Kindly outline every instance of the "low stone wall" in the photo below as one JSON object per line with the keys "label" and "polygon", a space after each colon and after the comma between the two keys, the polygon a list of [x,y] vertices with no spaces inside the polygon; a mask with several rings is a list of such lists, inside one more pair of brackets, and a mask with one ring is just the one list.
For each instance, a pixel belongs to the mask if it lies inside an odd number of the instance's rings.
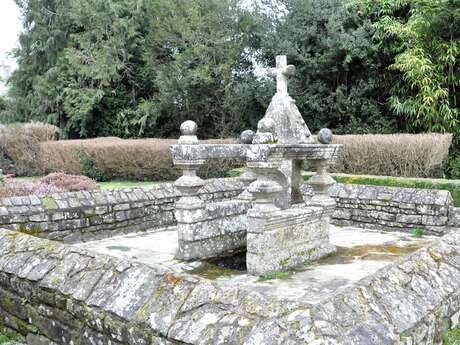
{"label": "low stone wall", "polygon": [[[175,225],[174,204],[180,195],[170,183],[164,183],[148,188],[137,188],[114,190],[85,191],[68,193],[59,193],[46,197],[31,196],[6,198],[0,199],[0,227],[18,231],[53,240],[71,243],[81,242],[124,234],[148,230],[168,226]],[[232,199],[239,195],[243,187],[242,183],[235,179],[216,179],[211,181],[199,192],[199,197],[207,201],[219,201]]]}
{"label": "low stone wall", "polygon": [[[38,197],[34,196],[5,198],[0,199],[0,227],[31,234],[44,238],[71,243],[93,240],[123,234],[148,230],[175,225],[174,204],[180,196],[170,183],[164,183],[148,188],[139,188],[54,194],[49,197]],[[449,226],[460,226],[460,210],[452,207],[452,200],[448,191],[428,190],[388,187],[337,184],[331,188],[331,195],[337,202],[337,208],[333,216],[332,223],[339,225],[348,225],[387,230],[411,231],[415,228],[420,228],[430,233],[443,234]],[[217,202],[233,199],[243,191],[244,184],[236,178],[210,180],[199,195],[202,200]],[[311,193],[311,189],[304,184],[303,191],[307,198]]]}
{"label": "low stone wall", "polygon": [[336,200],[337,206],[333,216],[333,223],[339,225],[348,225],[387,230],[412,231],[416,228],[422,228],[425,232],[440,235],[445,233],[447,227],[454,221],[453,202],[449,191],[375,186],[337,184],[331,188],[330,195]]}
{"label": "low stone wall", "polygon": [[441,336],[447,328],[458,325],[460,312],[460,231],[450,233],[433,244],[397,261],[342,292],[313,305],[300,301],[284,301],[235,286],[222,289],[205,280],[190,276],[159,272],[144,265],[101,255],[95,255],[71,246],[0,229],[0,324],[27,339],[27,345],[81,345],[85,344],[116,345],[176,345],[180,344],[197,345],[246,345],[341,344],[345,345],[436,344],[441,343]]}

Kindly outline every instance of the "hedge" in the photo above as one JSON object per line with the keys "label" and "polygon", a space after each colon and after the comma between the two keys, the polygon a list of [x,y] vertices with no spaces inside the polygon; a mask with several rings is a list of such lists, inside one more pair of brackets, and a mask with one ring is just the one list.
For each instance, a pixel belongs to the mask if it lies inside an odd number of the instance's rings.
{"label": "hedge", "polygon": [[390,176],[413,177],[443,177],[444,167],[448,159],[450,146],[452,142],[452,134],[426,134],[352,135],[335,136],[334,142],[343,144],[344,148],[342,154],[330,171],[351,174]]}
{"label": "hedge", "polygon": [[[5,173],[16,172],[20,175],[44,175],[54,172],[60,172],[77,175],[83,174],[99,181],[116,179],[162,181],[176,179],[181,173],[173,167],[169,151],[169,147],[178,141],[171,139],[132,139],[126,140],[114,137],[78,140],[42,141],[55,137],[57,129],[53,126],[30,124],[9,128],[4,137],[3,152],[14,161],[14,169],[3,167]],[[452,138],[451,134],[396,134],[392,135],[352,135],[336,136],[333,142],[344,144],[344,150],[330,171],[350,174],[413,177],[442,177]],[[232,168],[243,166],[243,162],[233,160],[210,161],[198,172],[204,178],[228,176],[228,171]],[[235,143],[235,139],[201,141],[205,143]]]}
{"label": "hedge", "polygon": [[[40,158],[37,162],[43,174],[57,171],[76,175],[83,174],[100,181],[117,179],[132,180],[146,180],[157,181],[174,180],[182,174],[173,165],[169,149],[178,140],[166,139],[130,139],[126,140],[114,137],[82,140],[53,141],[41,143],[40,148]],[[198,174],[205,178],[222,177],[227,176],[227,172],[231,169],[242,165],[242,163],[235,160],[224,160],[220,161],[209,161],[200,170]],[[230,143],[236,141],[231,139],[225,140],[211,140],[201,141],[205,143]]]}

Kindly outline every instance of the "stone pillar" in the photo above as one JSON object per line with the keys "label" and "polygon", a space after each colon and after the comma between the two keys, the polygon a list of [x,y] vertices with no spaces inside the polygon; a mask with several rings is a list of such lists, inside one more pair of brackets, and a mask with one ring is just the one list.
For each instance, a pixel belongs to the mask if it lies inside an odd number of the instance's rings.
{"label": "stone pillar", "polygon": [[[181,193],[181,198],[175,203],[175,215],[177,222],[179,245],[178,257],[182,259],[188,259],[187,242],[183,240],[188,237],[188,225],[200,220],[203,216],[205,204],[196,194],[205,184],[205,181],[195,174],[200,166],[204,164],[205,160],[189,159],[191,160],[182,159],[180,160],[173,160],[174,165],[181,169],[183,174],[174,184],[175,188]],[[196,136],[197,126],[193,121],[186,121],[181,126],[181,136],[179,140],[179,144],[184,145],[194,145],[198,144],[198,140]]]}
{"label": "stone pillar", "polygon": [[246,166],[243,173],[239,178],[244,184],[246,188],[238,197],[239,200],[254,201],[255,199],[253,195],[249,192],[247,187],[257,179],[257,176],[255,172],[254,172],[252,168]]}
{"label": "stone pillar", "polygon": [[325,206],[335,206],[335,201],[329,195],[330,187],[336,183],[334,179],[330,176],[327,170],[329,163],[327,159],[315,159],[310,161],[313,165],[315,167],[316,173],[314,176],[309,179],[308,184],[312,186],[314,194],[310,202],[312,205]]}
{"label": "stone pillar", "polygon": [[278,166],[274,165],[269,162],[251,162],[247,165],[253,168],[257,175],[257,180],[252,183],[248,188],[248,192],[252,194],[255,200],[252,208],[248,211],[247,248],[246,260],[248,273],[254,275],[262,274],[259,272],[264,272],[263,257],[262,253],[257,248],[261,247],[265,240],[266,222],[281,209],[275,205],[276,197],[283,191],[283,187],[277,182]]}
{"label": "stone pillar", "polygon": [[304,200],[303,201],[303,196],[300,190],[300,187],[303,181],[302,174],[302,170],[303,160],[299,159],[296,159],[292,161],[291,188],[291,203],[294,204],[302,203]]}
{"label": "stone pillar", "polygon": [[280,209],[275,205],[275,201],[278,195],[283,191],[283,187],[277,182],[277,176],[279,173],[278,166],[269,162],[251,162],[247,164],[249,168],[253,169],[256,174],[257,178],[254,182],[249,185],[248,190],[253,196],[255,200],[254,205],[250,212],[261,214],[269,214]]}

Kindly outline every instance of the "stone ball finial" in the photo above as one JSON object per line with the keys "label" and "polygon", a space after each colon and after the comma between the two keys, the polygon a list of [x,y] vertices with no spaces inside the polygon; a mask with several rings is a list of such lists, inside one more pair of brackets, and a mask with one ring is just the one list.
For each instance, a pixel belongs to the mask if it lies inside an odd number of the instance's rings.
{"label": "stone ball finial", "polygon": [[255,134],[255,132],[251,130],[246,130],[242,132],[240,136],[240,142],[244,144],[252,144]]}
{"label": "stone ball finial", "polygon": [[318,134],[318,141],[323,144],[329,144],[332,142],[333,138],[333,134],[331,130],[327,128],[324,128],[320,130]]}
{"label": "stone ball finial", "polygon": [[275,123],[273,119],[269,118],[262,118],[258,123],[258,132],[263,133],[274,133],[275,131]]}
{"label": "stone ball finial", "polygon": [[197,124],[194,121],[188,120],[181,124],[180,129],[181,135],[186,136],[195,136],[197,132],[198,128]]}

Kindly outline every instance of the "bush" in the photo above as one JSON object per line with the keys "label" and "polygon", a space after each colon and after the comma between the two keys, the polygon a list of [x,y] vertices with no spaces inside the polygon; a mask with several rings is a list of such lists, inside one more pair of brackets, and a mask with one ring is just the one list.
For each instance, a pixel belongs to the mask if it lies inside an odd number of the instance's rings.
{"label": "bush", "polygon": [[[125,140],[113,137],[82,140],[74,140],[51,142],[45,142],[41,144],[40,166],[43,173],[47,173],[59,171],[71,174],[84,174],[97,180],[125,179],[130,180],[153,180],[158,181],[173,180],[180,176],[180,172],[173,165],[169,149],[171,145],[176,144],[178,140],[168,139],[149,139]],[[223,161],[209,161],[198,173],[204,178],[227,176],[227,171],[242,164],[234,160],[225,160]],[[215,140],[201,141],[205,143],[230,143],[235,141],[229,140]]]}
{"label": "bush", "polygon": [[[1,159],[5,165],[12,164],[8,162],[11,159],[14,165],[15,172],[20,175],[36,175],[40,173],[40,168],[38,163],[40,151],[40,142],[50,141],[56,139],[58,132],[58,128],[52,125],[34,122],[23,124],[13,124],[3,129],[2,138],[1,142],[5,143]],[[7,172],[11,172],[12,166],[4,167]]]}
{"label": "bush", "polygon": [[39,184],[43,185],[54,186],[61,190],[70,192],[77,191],[84,191],[99,189],[98,184],[93,180],[85,176],[77,175],[69,175],[62,173],[53,173],[44,177],[39,180]]}
{"label": "bush", "polygon": [[353,174],[412,177],[442,177],[443,166],[447,160],[452,139],[452,135],[448,134],[395,134],[391,135],[353,135],[335,136],[334,142],[344,145],[342,153],[336,164],[331,171]]}
{"label": "bush", "polygon": [[0,185],[0,197],[23,196],[32,195],[43,196],[55,193],[100,189],[96,182],[85,176],[80,176],[68,175],[60,173],[54,173],[35,181],[20,181],[12,179],[6,179],[6,182]]}

